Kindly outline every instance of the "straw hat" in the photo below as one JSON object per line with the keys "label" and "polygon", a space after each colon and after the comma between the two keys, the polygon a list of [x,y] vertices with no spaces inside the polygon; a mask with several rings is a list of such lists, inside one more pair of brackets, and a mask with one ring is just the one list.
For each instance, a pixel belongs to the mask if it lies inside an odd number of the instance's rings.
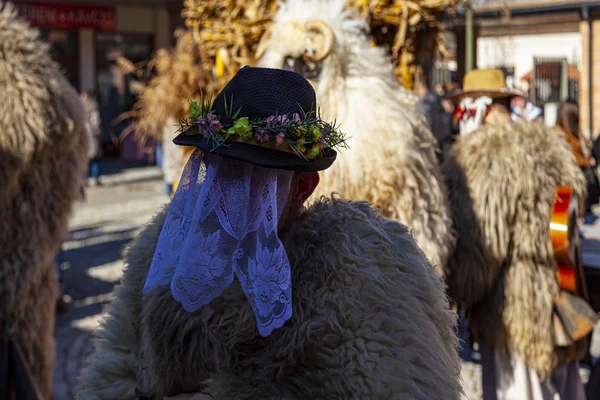
{"label": "straw hat", "polygon": [[449,99],[455,103],[459,103],[461,99],[468,97],[475,98],[485,96],[489,97],[493,99],[509,98],[517,96],[523,96],[524,94],[517,90],[507,88],[504,73],[499,69],[476,69],[466,74],[463,81],[463,90],[449,97]]}

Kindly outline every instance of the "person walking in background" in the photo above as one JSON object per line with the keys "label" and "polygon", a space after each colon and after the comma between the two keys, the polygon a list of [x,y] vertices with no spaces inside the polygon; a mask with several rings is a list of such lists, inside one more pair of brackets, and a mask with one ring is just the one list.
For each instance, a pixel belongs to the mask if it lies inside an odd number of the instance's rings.
{"label": "person walking in background", "polygon": [[528,122],[543,122],[543,110],[532,103],[523,95],[519,95],[514,97],[511,101],[511,117],[513,121],[517,121],[524,120]]}
{"label": "person walking in background", "polygon": [[[557,280],[557,266],[550,238],[550,222],[557,185],[571,186],[578,197],[585,193],[585,180],[571,154],[567,143],[557,132],[538,123],[512,121],[510,112],[511,98],[519,94],[506,86],[504,74],[500,69],[472,70],[464,78],[463,92],[453,97],[461,125],[461,135],[455,143],[442,169],[444,175],[457,238],[455,250],[449,261],[446,274],[449,295],[466,314],[474,341],[478,343],[481,355],[483,400],[584,400],[585,394],[578,373],[578,361],[587,351],[586,329],[559,335],[564,329],[564,323],[557,314],[555,300],[559,294],[566,297]],[[584,319],[576,311],[573,319]]]}
{"label": "person walking in background", "polygon": [[596,160],[591,154],[587,140],[581,132],[579,122],[579,109],[577,101],[567,100],[561,103],[558,111],[557,126],[565,135],[570,145],[578,165],[581,169],[586,179],[588,191],[587,197],[585,201],[585,213],[590,213],[592,205],[598,203],[600,195],[600,185],[597,177],[594,171],[596,164]]}
{"label": "person walking in background", "polygon": [[438,161],[441,163],[449,151],[452,144],[452,116],[448,113],[444,107],[442,99],[440,96],[431,91],[425,77],[422,77],[417,86],[417,90],[420,98],[418,105],[419,110],[423,113],[434,136],[437,140],[440,151],[438,154]]}
{"label": "person walking in background", "polygon": [[460,93],[461,90],[459,85],[456,82],[452,81],[445,85],[444,92],[444,96],[442,104],[446,112],[452,117],[451,124],[451,138],[450,142],[453,143],[458,135],[460,134],[460,126],[458,122],[454,117],[456,110],[456,106],[451,99],[454,96]]}
{"label": "person walking in background", "polygon": [[81,93],[80,97],[85,111],[85,127],[88,138],[89,145],[88,152],[89,166],[87,180],[87,185],[92,186],[100,185],[100,170],[99,159],[101,155],[101,148],[100,137],[101,133],[100,124],[101,123],[99,109],[93,91],[89,90]]}

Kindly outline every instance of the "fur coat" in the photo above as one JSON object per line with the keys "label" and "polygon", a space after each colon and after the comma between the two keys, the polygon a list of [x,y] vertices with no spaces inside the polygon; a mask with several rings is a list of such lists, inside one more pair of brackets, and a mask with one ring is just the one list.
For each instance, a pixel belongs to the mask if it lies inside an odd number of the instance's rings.
{"label": "fur coat", "polygon": [[78,96],[62,76],[57,65],[51,61],[47,46],[38,39],[38,32],[16,16],[13,4],[0,2],[0,132],[0,321],[10,323],[16,341],[21,347],[36,384],[44,399],[52,399],[54,350],[53,335],[54,318],[58,287],[54,258],[67,234],[67,219],[73,203],[78,196],[80,179],[87,157],[87,140],[83,126],[83,110]]}
{"label": "fur coat", "polygon": [[315,199],[335,193],[347,199],[368,201],[376,206],[384,216],[410,226],[418,244],[441,275],[454,244],[450,213],[437,156],[438,147],[425,118],[417,109],[418,97],[401,87],[394,76],[393,68],[389,60],[389,50],[383,47],[372,47],[367,20],[348,9],[346,0],[290,0],[278,2],[279,9],[269,29],[271,34],[263,36],[266,52],[257,65],[272,68],[287,68],[286,57],[301,59],[311,40],[304,25],[311,20],[321,20],[331,28],[335,38],[332,52],[320,63],[318,78],[309,80],[315,88],[322,118],[327,121],[336,121],[347,135],[348,148],[338,154],[336,161],[330,168],[319,173],[322,181],[311,198]]}
{"label": "fur coat", "polygon": [[140,235],[129,250],[123,283],[98,334],[96,350],[82,376],[80,399],[134,399],[135,387],[158,397],[202,390],[217,399],[316,399],[345,398],[368,399],[458,399],[461,391],[454,314],[449,310],[443,284],[405,226],[382,217],[367,204],[336,200],[321,200],[305,212],[282,239],[291,263],[293,287],[293,317],[284,326],[265,338],[259,336],[253,312],[237,281],[218,298],[194,313],[187,313],[172,297],[168,287],[159,288],[142,297],[142,290],[165,215],[161,212]]}
{"label": "fur coat", "polygon": [[524,123],[511,123],[501,126],[486,126],[457,140],[443,169],[449,194],[455,229],[458,235],[456,248],[450,260],[447,273],[450,295],[470,313],[471,326],[476,340],[482,340],[487,344],[517,354],[544,379],[557,364],[573,359],[578,354],[570,348],[555,349],[551,330],[553,299],[559,290],[556,275],[556,264],[550,239],[550,219],[555,191],[558,184],[572,186],[581,199],[585,197],[586,182],[563,135],[540,124]]}

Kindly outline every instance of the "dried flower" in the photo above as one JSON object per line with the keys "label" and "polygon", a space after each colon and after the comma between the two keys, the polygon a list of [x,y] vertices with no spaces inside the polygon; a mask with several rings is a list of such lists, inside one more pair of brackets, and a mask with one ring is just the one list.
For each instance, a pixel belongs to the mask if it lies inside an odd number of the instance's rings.
{"label": "dried flower", "polygon": [[276,145],[277,147],[283,144],[285,137],[284,133],[280,133],[275,137]]}
{"label": "dried flower", "polygon": [[294,121],[296,125],[301,125],[302,123],[302,121],[298,113],[294,113],[293,115]]}
{"label": "dried flower", "polygon": [[269,128],[273,126],[275,121],[276,121],[277,117],[275,116],[271,116],[267,118],[266,124],[267,128]]}
{"label": "dried flower", "polygon": [[206,115],[206,117],[209,122],[211,132],[215,133],[219,131],[220,130],[222,126],[220,122],[214,114],[210,113]]}
{"label": "dried flower", "polygon": [[210,130],[214,133],[218,132],[221,128],[222,127],[221,123],[217,120],[214,120],[210,122]]}
{"label": "dried flower", "polygon": [[269,140],[269,136],[267,131],[263,129],[259,130],[255,133],[255,135],[256,141],[259,143],[267,143]]}
{"label": "dried flower", "polygon": [[209,127],[207,121],[204,117],[201,116],[197,118],[197,123],[199,127],[199,131],[201,136],[205,137],[208,136],[209,132]]}

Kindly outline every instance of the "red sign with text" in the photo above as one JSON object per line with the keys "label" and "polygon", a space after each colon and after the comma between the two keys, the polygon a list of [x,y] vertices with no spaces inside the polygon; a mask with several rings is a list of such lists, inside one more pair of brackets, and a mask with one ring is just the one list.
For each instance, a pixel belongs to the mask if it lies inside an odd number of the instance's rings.
{"label": "red sign with text", "polygon": [[114,30],[116,27],[116,10],[112,7],[101,7],[81,5],[51,4],[46,4],[30,2],[17,2],[16,4],[20,15],[30,22],[34,26],[76,28],[84,28],[100,30]]}

